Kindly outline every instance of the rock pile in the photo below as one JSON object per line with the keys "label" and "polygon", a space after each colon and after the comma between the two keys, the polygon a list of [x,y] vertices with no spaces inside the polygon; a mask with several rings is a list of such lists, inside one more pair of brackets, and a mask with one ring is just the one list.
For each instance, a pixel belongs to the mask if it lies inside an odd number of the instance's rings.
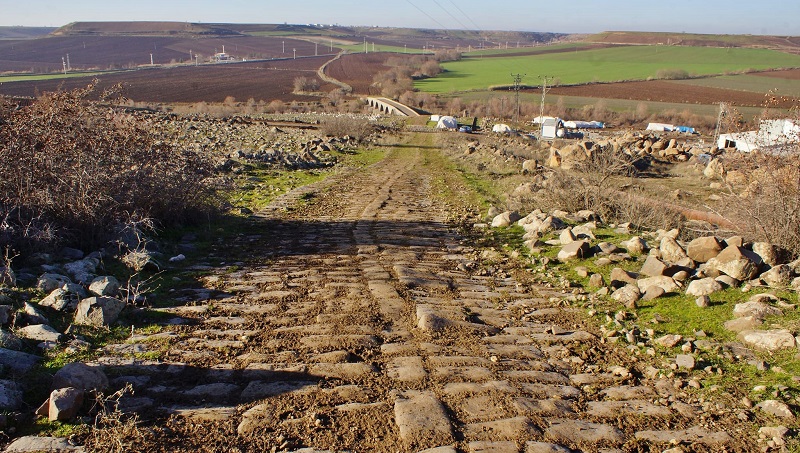
{"label": "rock pile", "polygon": [[[787,254],[772,244],[763,242],[747,243],[742,237],[736,236],[725,238],[710,236],[699,237],[689,241],[680,241],[678,229],[648,233],[645,237],[635,236],[618,244],[597,241],[593,231],[600,226],[599,219],[592,211],[546,213],[537,210],[524,217],[515,212],[495,212],[491,225],[497,227],[510,225],[515,220],[525,231],[523,239],[532,252],[542,252],[546,246],[559,248],[557,259],[564,264],[574,260],[593,258],[598,266],[613,265],[617,263],[640,263],[637,272],[630,272],[618,266],[613,268],[608,277],[598,274],[591,276],[590,285],[598,289],[598,295],[607,295],[629,309],[635,309],[639,300],[653,300],[669,294],[682,293],[694,297],[699,307],[707,307],[716,293],[731,287],[741,288],[745,292],[755,288],[800,290],[800,260],[789,262],[786,258]],[[766,317],[783,315],[783,310],[796,308],[769,294],[756,294],[749,301],[735,305],[734,318],[725,324],[726,329],[737,332],[741,341],[752,348],[770,351],[798,348],[793,332],[785,329],[759,330]],[[627,225],[617,226],[619,232],[628,232]],[[547,241],[541,239],[548,235],[558,237]],[[585,268],[579,268],[576,273],[587,274]]]}

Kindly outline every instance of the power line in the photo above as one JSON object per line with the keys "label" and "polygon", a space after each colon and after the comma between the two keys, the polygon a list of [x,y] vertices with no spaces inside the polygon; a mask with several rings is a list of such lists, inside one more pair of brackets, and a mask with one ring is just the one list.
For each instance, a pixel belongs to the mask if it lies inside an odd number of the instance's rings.
{"label": "power line", "polygon": [[481,31],[482,30],[480,26],[472,20],[472,18],[465,13],[453,0],[449,0],[450,4],[457,10],[474,26],[477,31]]}
{"label": "power line", "polygon": [[433,0],[433,2],[454,20],[460,25],[461,25],[462,29],[467,30],[468,28],[467,26],[456,17],[447,9],[442,6],[437,0]]}
{"label": "power line", "polygon": [[430,19],[437,24],[443,29],[449,28],[445,26],[429,14],[414,4],[409,0],[406,0],[409,4],[415,8]]}
{"label": "power line", "polygon": [[527,74],[522,74],[516,73],[518,74],[510,74],[514,79],[514,86],[516,107],[515,116],[515,123],[518,123],[519,119],[520,111],[520,97],[519,90],[520,92],[522,78],[524,78]]}

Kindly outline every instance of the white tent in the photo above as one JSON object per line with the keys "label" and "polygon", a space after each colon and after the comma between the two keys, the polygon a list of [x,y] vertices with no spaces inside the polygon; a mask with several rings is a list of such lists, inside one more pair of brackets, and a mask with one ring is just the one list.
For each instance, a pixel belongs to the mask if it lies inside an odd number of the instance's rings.
{"label": "white tent", "polygon": [[604,128],[604,123],[597,121],[564,121],[563,123],[565,128],[570,129],[599,129]]}
{"label": "white tent", "polygon": [[495,124],[492,129],[492,132],[497,133],[508,133],[512,132],[512,128],[509,126],[505,124]]}
{"label": "white tent", "polygon": [[666,132],[670,132],[674,130],[675,130],[675,126],[671,124],[659,123],[649,123],[646,129],[647,130],[651,131]]}
{"label": "white tent", "polygon": [[441,116],[436,126],[436,129],[448,129],[453,130],[457,129],[458,125],[456,118],[449,116]]}

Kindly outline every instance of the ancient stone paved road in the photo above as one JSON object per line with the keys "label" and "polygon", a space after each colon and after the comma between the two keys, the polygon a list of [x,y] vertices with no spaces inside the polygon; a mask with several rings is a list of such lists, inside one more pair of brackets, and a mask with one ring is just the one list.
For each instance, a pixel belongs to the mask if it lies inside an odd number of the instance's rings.
{"label": "ancient stone paved road", "polygon": [[[474,251],[446,221],[446,214],[432,196],[434,181],[419,151],[405,150],[361,172],[334,178],[317,195],[326,207],[323,215],[295,218],[282,213],[281,206],[309,197],[310,189],[295,191],[253,219],[254,231],[223,247],[251,260],[234,267],[212,268],[205,286],[182,294],[189,304],[169,311],[178,317],[196,320],[196,324],[171,326],[156,335],[134,335],[130,343],[113,346],[100,362],[115,377],[114,383],[132,382],[137,392],[123,401],[125,408],[174,414],[168,430],[158,431],[140,448],[155,451],[346,451],[537,452],[662,450],[673,440],[685,441],[688,450],[719,451],[719,446],[733,441],[727,433],[701,424],[697,408],[684,403],[670,381],[647,381],[608,360],[593,364],[590,357],[616,356],[590,332],[575,329],[568,310],[550,301],[557,294],[523,284],[498,268],[493,276],[473,275]],[[122,353],[166,347],[170,363],[126,359]]]}

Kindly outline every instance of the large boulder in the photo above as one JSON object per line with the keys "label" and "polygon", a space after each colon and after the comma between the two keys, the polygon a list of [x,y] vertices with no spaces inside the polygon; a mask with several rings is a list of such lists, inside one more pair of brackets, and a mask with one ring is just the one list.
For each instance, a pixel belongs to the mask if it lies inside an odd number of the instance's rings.
{"label": "large boulder", "polygon": [[516,222],[522,218],[518,212],[514,211],[506,211],[498,215],[493,218],[491,225],[493,228],[500,227],[505,227],[509,226],[513,223]]}
{"label": "large boulder", "polygon": [[704,176],[709,179],[723,179],[726,173],[725,169],[721,161],[715,158],[710,160],[703,172]]}
{"label": "large boulder", "polygon": [[665,261],[672,264],[676,264],[688,257],[683,248],[678,244],[676,240],[667,236],[662,238],[659,249],[660,250],[661,258]]}
{"label": "large boulder", "polygon": [[714,236],[695,238],[687,246],[687,250],[686,250],[688,257],[697,262],[704,263],[717,256],[723,249],[721,242]]}
{"label": "large boulder", "polygon": [[80,362],[74,362],[66,365],[56,372],[53,378],[52,389],[58,389],[71,387],[87,391],[95,390],[100,391],[104,390],[108,387],[109,383],[107,376],[97,367],[90,366]]}
{"label": "large boulder", "polygon": [[758,349],[765,350],[771,352],[787,349],[792,349],[796,348],[796,340],[794,336],[790,331],[783,329],[778,329],[774,330],[763,330],[743,331],[738,334],[738,338],[746,345]]}
{"label": "large boulder", "polygon": [[638,236],[634,236],[627,241],[621,244],[630,254],[635,255],[640,255],[648,251],[648,246],[645,240]]}
{"label": "large boulder", "polygon": [[646,292],[649,287],[653,286],[657,286],[663,289],[665,293],[676,292],[680,287],[676,281],[672,277],[666,276],[657,276],[653,277],[645,278],[637,280],[636,284],[641,292]]}
{"label": "large boulder", "polygon": [[82,284],[87,284],[93,280],[95,276],[99,262],[96,258],[86,258],[81,260],[68,263],[64,265],[64,269],[73,277],[74,281],[78,282]]}
{"label": "large boulder", "polygon": [[49,325],[39,324],[18,328],[16,333],[19,337],[38,341],[58,343],[62,338],[62,334]]}
{"label": "large boulder", "polygon": [[13,411],[19,409],[23,403],[23,390],[16,381],[2,379],[4,380],[0,380],[0,411]]}
{"label": "large boulder", "polygon": [[749,317],[756,319],[762,320],[768,316],[780,316],[784,313],[778,308],[757,300],[751,300],[747,302],[736,304],[733,310],[733,314],[736,318]]}
{"label": "large boulder", "polygon": [[588,241],[581,240],[570,243],[564,246],[559,252],[557,256],[558,260],[563,262],[575,259],[581,259],[589,256],[591,248]]}
{"label": "large boulder", "polygon": [[63,288],[57,288],[40,301],[39,305],[46,307],[50,307],[58,311],[74,310],[77,306],[78,302],[78,295],[70,292],[62,287]]}
{"label": "large boulder", "polygon": [[714,258],[706,262],[707,266],[736,279],[740,281],[745,281],[754,278],[758,273],[761,262],[760,257],[752,252],[741,247],[733,246],[728,246]]}
{"label": "large boulder", "polygon": [[760,277],[769,287],[786,287],[790,285],[794,276],[794,272],[790,266],[785,264],[777,265],[760,275]]}
{"label": "large boulder", "polygon": [[92,280],[89,286],[89,291],[93,294],[99,296],[114,296],[119,292],[120,284],[116,278],[112,276],[99,276]]}
{"label": "large boulder", "polygon": [[627,308],[632,309],[636,307],[636,303],[641,299],[641,292],[637,286],[630,284],[618,289],[612,293],[611,298],[616,301],[622,304]]}
{"label": "large boulder", "polygon": [[71,279],[64,275],[52,273],[45,273],[38,278],[37,285],[37,289],[42,292],[49,293],[56,289],[61,287],[65,284],[72,283]]}
{"label": "large boulder", "polygon": [[632,273],[618,267],[615,268],[613,268],[610,274],[610,286],[617,288],[630,284],[635,285],[639,274]]}
{"label": "large boulder", "polygon": [[645,275],[652,277],[665,275],[668,267],[667,265],[654,255],[649,255],[646,260],[639,273]]}
{"label": "large boulder", "polygon": [[770,266],[776,266],[779,262],[779,256],[777,248],[773,244],[765,242],[756,242],[752,244],[752,248],[753,252],[760,258],[762,262]]}
{"label": "large boulder", "polygon": [[710,295],[723,289],[721,284],[713,278],[709,277],[690,282],[686,290],[686,294],[697,297]]}
{"label": "large boulder", "polygon": [[52,391],[49,399],[48,416],[50,421],[65,421],[70,420],[75,417],[83,404],[84,398],[84,390],[71,387],[65,388],[57,389]]}
{"label": "large boulder", "polygon": [[91,297],[81,300],[77,307],[74,319],[74,324],[97,326],[97,327],[110,325],[117,321],[120,314],[125,307],[126,303],[118,299],[107,297]]}

